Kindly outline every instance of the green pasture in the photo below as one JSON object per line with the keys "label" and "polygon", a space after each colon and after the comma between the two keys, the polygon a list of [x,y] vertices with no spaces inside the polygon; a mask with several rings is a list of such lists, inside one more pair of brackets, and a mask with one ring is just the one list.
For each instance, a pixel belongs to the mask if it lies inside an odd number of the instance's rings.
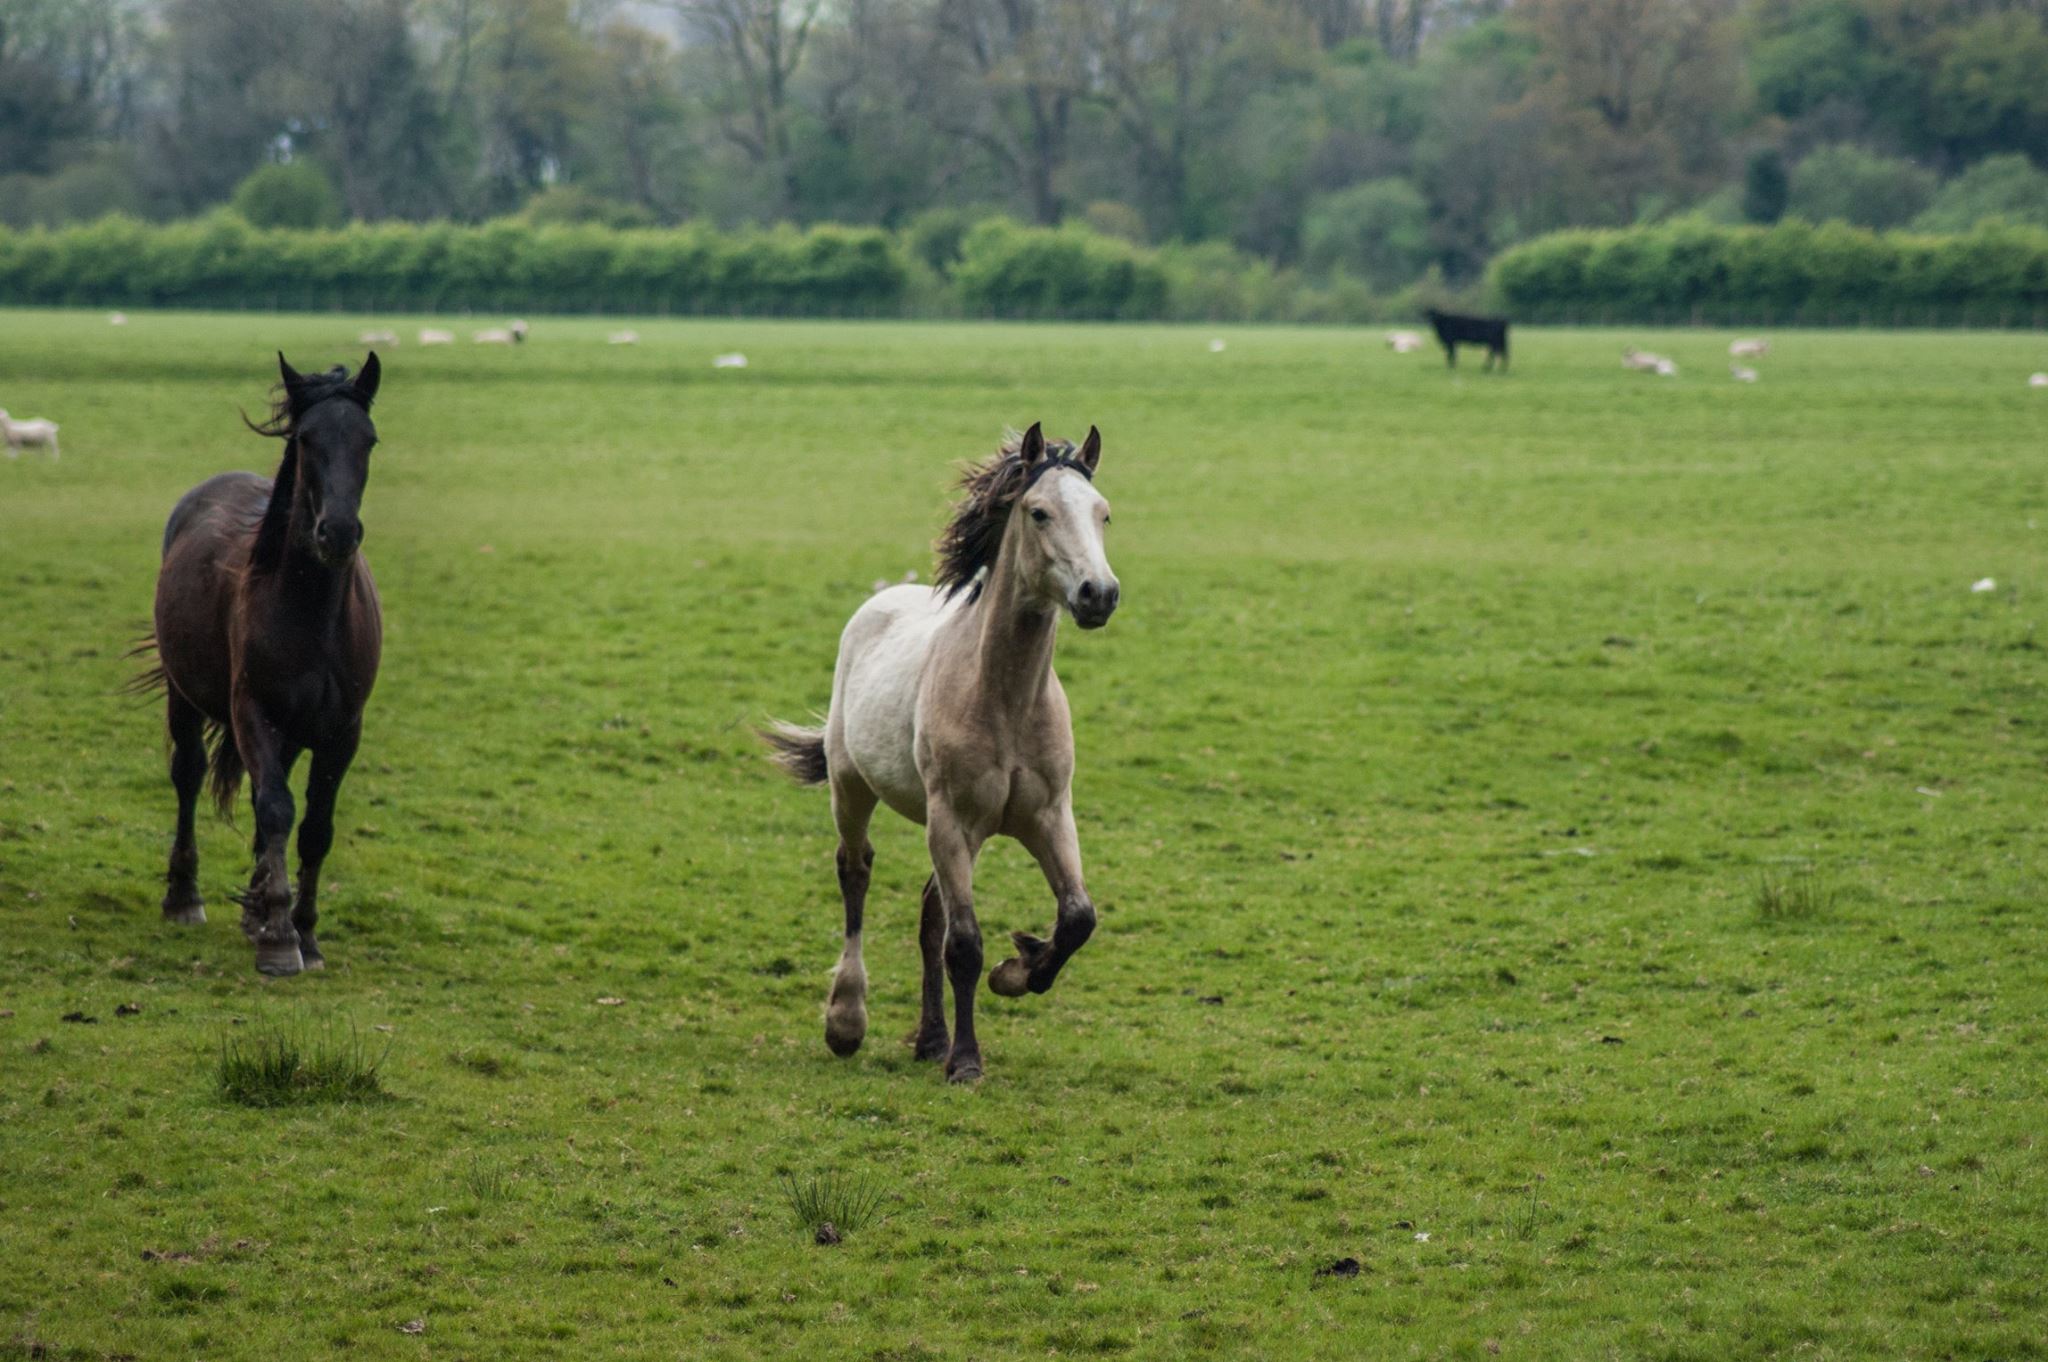
{"label": "green pasture", "polygon": [[[2026,388],[2048,345],[2034,334],[1778,333],[1755,386],[1728,380],[1725,333],[1518,331],[1508,377],[1387,352],[1376,333],[1322,330],[637,321],[639,346],[607,346],[608,322],[539,319],[525,348],[416,346],[418,318],[0,312],[0,407],[62,422],[63,460],[0,461],[0,1358],[561,1357],[2024,1358],[2048,1353],[2048,939],[2043,913],[2048,394]],[[870,1043],[849,1062],[825,1051],[819,1012],[840,929],[826,798],[771,771],[749,726],[824,706],[839,628],[877,579],[926,574],[954,468],[1034,418],[1071,437],[1098,423],[1123,609],[1104,632],[1061,637],[1080,755],[1075,801],[1101,930],[1046,997],[982,1000],[986,1081],[957,1089],[896,1042],[915,1021],[919,831],[883,815],[868,920]],[[323,887],[324,975],[259,978],[228,897],[247,875],[249,815],[201,824],[208,926],[167,928],[156,910],[173,813],[157,707],[119,694],[147,625],[160,526],[179,493],[215,470],[273,467],[277,446],[246,432],[283,348],[299,368],[360,359],[359,329],[392,324],[364,522],[387,614],[386,655]],[[381,1054],[382,1099],[253,1108],[223,1094],[222,1052],[289,1032]],[[1019,847],[984,856],[977,901],[989,940],[1050,925],[1051,900]],[[836,1246],[817,1246],[784,1192],[824,1174],[871,1189],[876,1213]],[[1628,342],[1676,357],[1677,380],[1623,372]]]}

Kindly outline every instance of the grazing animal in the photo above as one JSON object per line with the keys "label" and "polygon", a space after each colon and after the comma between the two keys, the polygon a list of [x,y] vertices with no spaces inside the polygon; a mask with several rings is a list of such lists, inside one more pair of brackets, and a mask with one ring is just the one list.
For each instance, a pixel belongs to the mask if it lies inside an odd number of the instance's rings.
{"label": "grazing animal", "polygon": [[[763,733],[783,767],[803,785],[828,784],[839,838],[837,869],[845,914],[844,945],[827,997],[824,1038],[834,1054],[849,1056],[861,1046],[867,1022],[861,924],[874,854],[866,833],[878,802],[926,828],[933,873],[924,888],[919,939],[923,965],[921,1020],[911,1040],[918,1059],[943,1060],[950,1081],[974,1081],[983,1073],[973,1014],[984,954],[973,898],[973,869],[984,843],[999,833],[1021,841],[1039,863],[1057,903],[1051,940],[1013,932],[1017,953],[988,975],[991,991],[1006,997],[1045,992],[1095,928],[1096,914],[1084,884],[1071,796],[1074,751],[1069,706],[1052,664],[1058,620],[1063,610],[1084,630],[1103,627],[1117,607],[1121,590],[1103,551],[1109,505],[1093,486],[1102,440],[1092,427],[1082,446],[1046,441],[1036,423],[964,475],[960,503],[938,546],[940,561],[933,586],[897,585],[872,595],[842,633],[828,713],[822,728],[778,724]],[[947,977],[953,986],[954,1026],[949,1039],[942,1000]]]}
{"label": "grazing animal", "polygon": [[1761,339],[1739,339],[1730,343],[1729,350],[1730,358],[1757,358],[1766,355],[1769,350],[1769,342]]}
{"label": "grazing animal", "polygon": [[1208,348],[1211,353],[1223,353],[1227,347],[1225,341],[1221,338],[1212,338],[1208,344]]}
{"label": "grazing animal", "polygon": [[1677,377],[1679,370],[1675,362],[1667,358],[1660,357],[1655,361],[1654,370],[1659,376],[1670,377]]}
{"label": "grazing animal", "polygon": [[1456,367],[1456,346],[1461,343],[1485,345],[1488,352],[1485,367],[1490,371],[1494,369],[1496,360],[1503,371],[1508,365],[1508,321],[1504,318],[1471,316],[1446,313],[1429,308],[1425,313],[1446,353],[1448,367]]}
{"label": "grazing animal", "polygon": [[713,360],[713,367],[721,369],[730,368],[745,368],[748,364],[747,358],[743,353],[733,352],[716,356]]}
{"label": "grazing animal", "polygon": [[[242,929],[254,946],[258,971],[285,976],[325,963],[316,936],[318,876],[332,843],[335,797],[358,747],[362,716],[379,667],[382,617],[375,585],[359,547],[364,532],[358,515],[376,435],[369,411],[380,381],[379,357],[372,351],[353,380],[342,368],[301,376],[279,354],[281,393],[268,420],[251,428],[284,441],[283,458],[273,480],[250,473],[219,474],[184,494],[166,524],[154,612],[157,666],[135,683],[138,690],[164,690],[179,814],[161,912],[170,922],[204,923],[193,812],[210,767],[213,798],[227,812],[245,771],[253,780],[255,868],[242,901]],[[298,831],[299,875],[295,898],[284,855],[295,812],[288,780],[301,753],[311,753],[305,812]]]}
{"label": "grazing animal", "polygon": [[46,448],[53,463],[60,457],[58,434],[60,428],[57,423],[41,418],[14,420],[4,409],[0,409],[0,442],[4,442],[8,458],[18,458],[22,448],[33,446]]}
{"label": "grazing animal", "polygon": [[639,340],[638,332],[627,329],[612,332],[608,337],[608,343],[612,345],[636,345]]}
{"label": "grazing animal", "polygon": [[1730,369],[1732,378],[1739,382],[1753,383],[1758,381],[1759,375],[1757,369],[1731,364]]}
{"label": "grazing animal", "polygon": [[2028,383],[2031,388],[2048,388],[2048,372],[2033,373],[2029,378]]}
{"label": "grazing animal", "polygon": [[360,334],[358,339],[360,344],[369,345],[381,344],[395,346],[399,345],[399,339],[396,333],[388,329],[364,331]]}
{"label": "grazing animal", "polygon": [[1410,353],[1421,349],[1426,342],[1421,333],[1410,330],[1396,330],[1385,333],[1385,344],[1396,353]]}
{"label": "grazing animal", "polygon": [[1645,372],[1654,372],[1662,358],[1653,353],[1641,351],[1631,347],[1625,347],[1622,353],[1622,367],[1627,370]]}
{"label": "grazing animal", "polygon": [[115,326],[124,326],[129,323],[129,319],[125,313],[115,312],[109,315],[109,324]]}
{"label": "grazing animal", "polygon": [[478,344],[500,344],[509,345],[517,343],[517,339],[511,330],[504,328],[488,328],[473,332],[472,341]]}
{"label": "grazing animal", "polygon": [[449,345],[454,343],[456,338],[452,332],[438,329],[422,329],[419,333],[418,341],[422,346],[439,345]]}

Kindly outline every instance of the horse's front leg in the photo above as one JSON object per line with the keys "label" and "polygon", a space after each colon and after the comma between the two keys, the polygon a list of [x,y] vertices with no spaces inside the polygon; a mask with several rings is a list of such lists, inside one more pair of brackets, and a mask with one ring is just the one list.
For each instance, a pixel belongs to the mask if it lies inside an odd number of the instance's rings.
{"label": "horse's front leg", "polygon": [[286,847],[295,817],[295,806],[289,787],[289,774],[298,752],[285,741],[252,701],[238,699],[234,708],[233,734],[240,757],[251,778],[251,795],[256,828],[253,847],[256,864],[243,899],[242,929],[255,948],[257,969],[264,974],[282,976],[297,974],[304,968],[297,931],[292,922],[292,894],[285,861]]}
{"label": "horse's front leg", "polygon": [[337,741],[312,753],[305,815],[300,824],[297,843],[300,861],[297,895],[291,915],[304,969],[324,969],[324,957],[317,943],[314,929],[318,918],[317,899],[320,870],[333,842],[333,815],[339,788],[356,753],[360,734],[352,730]]}
{"label": "horse's front leg", "polygon": [[1057,917],[1050,942],[1019,931],[1011,934],[1019,955],[1003,962],[988,976],[991,990],[1002,996],[1020,996],[1026,992],[1043,993],[1049,990],[1066,962],[1092,935],[1098,918],[1083,881],[1079,844],[1070,804],[1064,802],[1044,814],[1022,840],[1038,862],[1055,896]]}
{"label": "horse's front leg", "polygon": [[951,810],[935,800],[929,806],[927,839],[940,899],[945,912],[944,962],[954,993],[954,1030],[946,1064],[946,1077],[952,1082],[972,1082],[982,1077],[982,1061],[974,1029],[974,1003],[983,965],[983,946],[972,898],[973,865],[981,840],[959,822]]}

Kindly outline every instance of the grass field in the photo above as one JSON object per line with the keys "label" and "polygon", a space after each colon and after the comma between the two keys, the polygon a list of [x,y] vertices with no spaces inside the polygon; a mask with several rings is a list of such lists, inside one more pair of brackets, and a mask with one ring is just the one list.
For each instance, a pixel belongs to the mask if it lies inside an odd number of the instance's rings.
{"label": "grass field", "polygon": [[[1504,380],[1388,353],[1362,332],[1191,329],[641,322],[638,348],[607,348],[604,323],[542,320],[525,348],[389,352],[365,522],[388,617],[385,662],[323,887],[325,975],[260,979],[225,896],[247,876],[247,817],[201,827],[209,926],[161,926],[156,906],[173,817],[157,710],[117,695],[147,622],[162,517],[183,489],[220,468],[272,468],[276,447],[242,431],[285,350],[300,368],[359,358],[361,318],[0,313],[0,406],[62,422],[65,457],[0,465],[0,1357],[963,1357],[2023,1358],[2048,1353],[2048,937],[2042,903],[2048,396],[2025,389],[2048,344],[2031,335],[1781,334],[1755,387],[1727,381],[1724,333],[1525,332]],[[826,800],[773,774],[748,727],[824,705],[838,630],[876,578],[925,573],[954,465],[1038,417],[1057,435],[1100,424],[1123,608],[1104,632],[1061,638],[1080,751],[1076,803],[1101,929],[1047,997],[983,1000],[984,1083],[955,1089],[894,1042],[914,1022],[920,835],[884,818],[869,909],[870,1046],[847,1063],[825,1052],[818,1017],[840,930]],[[221,1057],[291,1034],[381,1061],[382,1098],[260,1109],[223,1095]],[[1047,926],[1052,905],[1020,848],[985,856],[976,896],[987,935]],[[869,1222],[821,1248],[785,1195],[823,1175],[877,1200]],[[1623,373],[1625,342],[1675,355],[1676,382]]]}

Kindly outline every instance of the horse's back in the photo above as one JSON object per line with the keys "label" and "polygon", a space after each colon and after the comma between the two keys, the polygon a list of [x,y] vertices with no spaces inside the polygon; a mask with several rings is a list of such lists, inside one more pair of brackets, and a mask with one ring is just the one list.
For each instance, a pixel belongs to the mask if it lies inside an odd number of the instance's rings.
{"label": "horse's back", "polygon": [[920,681],[936,630],[960,604],[928,586],[901,585],[876,593],[852,616],[842,634],[827,728],[827,760],[849,760],[864,781],[894,810],[922,823],[925,793],[915,758],[916,715]]}
{"label": "horse's back", "polygon": [[174,544],[191,532],[212,538],[253,528],[267,507],[272,485],[270,480],[252,472],[221,473],[191,488],[174,506],[165,528],[161,553],[168,559]]}
{"label": "horse's back", "polygon": [[224,571],[241,553],[268,503],[271,481],[250,472],[220,474],[192,488],[177,502],[166,524],[154,608],[156,650],[166,681],[211,720],[226,722],[230,700],[229,617],[232,605],[231,577]]}

